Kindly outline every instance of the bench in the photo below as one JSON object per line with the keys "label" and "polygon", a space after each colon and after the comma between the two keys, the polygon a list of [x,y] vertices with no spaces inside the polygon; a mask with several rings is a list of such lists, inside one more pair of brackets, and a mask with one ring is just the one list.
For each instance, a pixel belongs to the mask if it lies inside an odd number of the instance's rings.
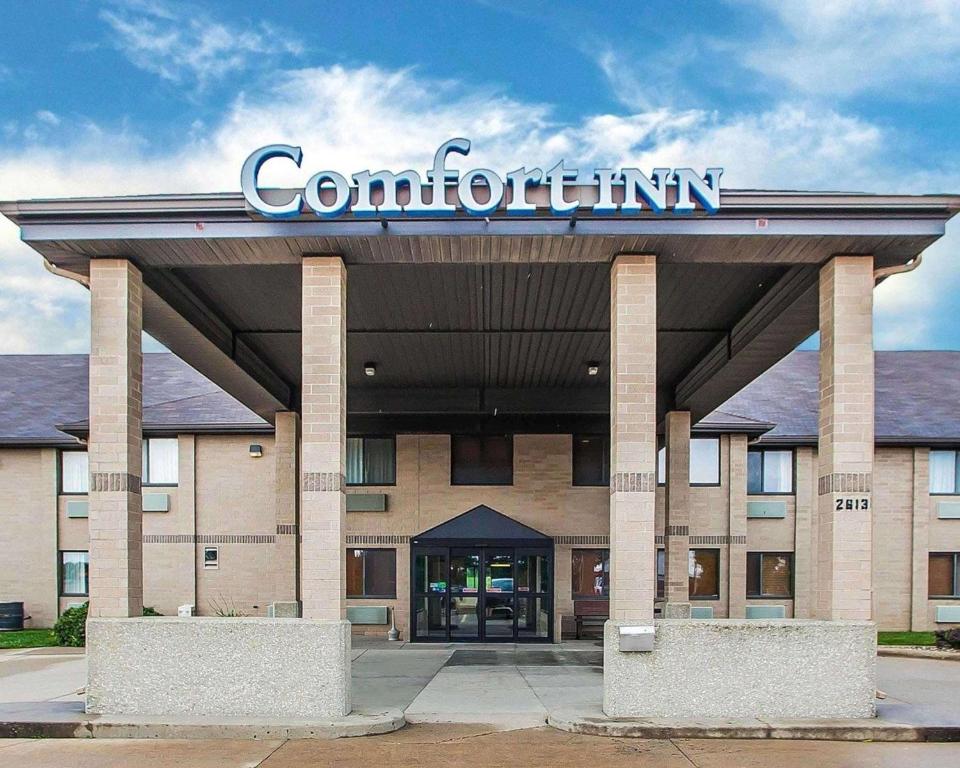
{"label": "bench", "polygon": [[609,601],[605,599],[603,600],[586,600],[574,601],[574,612],[576,624],[576,639],[581,639],[582,628],[586,625],[597,626],[602,626],[609,619]]}

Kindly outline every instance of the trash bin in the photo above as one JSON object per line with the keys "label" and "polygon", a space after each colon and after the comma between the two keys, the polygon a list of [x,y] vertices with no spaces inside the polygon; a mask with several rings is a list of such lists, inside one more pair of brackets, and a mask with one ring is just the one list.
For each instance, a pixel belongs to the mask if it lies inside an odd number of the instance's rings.
{"label": "trash bin", "polygon": [[0,631],[8,630],[22,630],[24,627],[24,602],[0,602]]}

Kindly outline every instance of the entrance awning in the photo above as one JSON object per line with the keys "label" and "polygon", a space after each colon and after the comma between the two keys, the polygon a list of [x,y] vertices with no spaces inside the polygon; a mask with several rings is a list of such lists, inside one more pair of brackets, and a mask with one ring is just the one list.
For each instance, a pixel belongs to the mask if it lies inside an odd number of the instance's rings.
{"label": "entrance awning", "polygon": [[425,546],[435,545],[446,546],[452,543],[459,545],[481,544],[520,547],[552,547],[553,542],[552,538],[501,513],[485,505],[479,505],[413,538],[410,544]]}

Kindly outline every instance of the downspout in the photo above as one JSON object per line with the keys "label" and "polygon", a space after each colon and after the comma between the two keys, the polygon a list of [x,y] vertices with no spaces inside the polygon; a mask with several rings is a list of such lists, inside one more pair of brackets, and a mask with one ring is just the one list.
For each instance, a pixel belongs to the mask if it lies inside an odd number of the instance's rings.
{"label": "downspout", "polygon": [[922,262],[922,253],[918,255],[905,264],[876,269],[874,271],[874,280],[875,284],[892,275],[903,274],[914,271]]}
{"label": "downspout", "polygon": [[43,259],[43,265],[46,270],[52,274],[72,280],[80,284],[89,289],[90,285],[90,278],[60,268],[52,264],[48,260]]}

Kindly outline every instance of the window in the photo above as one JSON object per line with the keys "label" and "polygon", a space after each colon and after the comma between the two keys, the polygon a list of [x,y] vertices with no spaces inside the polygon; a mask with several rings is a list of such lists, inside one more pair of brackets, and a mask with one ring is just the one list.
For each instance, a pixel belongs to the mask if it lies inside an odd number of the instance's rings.
{"label": "window", "polygon": [[931,494],[957,494],[960,487],[958,480],[958,471],[960,467],[957,461],[957,450],[931,450],[929,456],[929,490]]}
{"label": "window", "polygon": [[142,468],[142,481],[144,485],[178,485],[178,438],[145,438],[142,442],[143,455]]}
{"label": "window", "polygon": [[608,486],[610,481],[609,452],[609,442],[606,437],[574,435],[572,451],[572,485],[577,486]]}
{"label": "window", "polygon": [[665,549],[657,549],[656,556],[656,599],[665,599]]}
{"label": "window", "polygon": [[751,449],[748,452],[748,494],[793,494],[793,450]]}
{"label": "window", "polygon": [[[720,461],[719,438],[690,438],[690,485],[720,485]],[[666,450],[664,446],[658,449],[657,464],[657,479],[658,485],[665,485],[666,479]]]}
{"label": "window", "polygon": [[396,598],[396,551],[392,549],[348,549],[346,569],[347,578],[346,587],[347,598]]}
{"label": "window", "polygon": [[61,551],[60,556],[60,595],[65,596],[87,596],[89,592],[89,554],[85,551]]}
{"label": "window", "polygon": [[346,481],[348,485],[394,485],[396,481],[396,448],[395,437],[348,437],[346,457]]}
{"label": "window", "polygon": [[456,485],[513,485],[513,445],[512,436],[495,435],[491,436],[455,435],[451,437],[451,484]]}
{"label": "window", "polygon": [[86,494],[89,490],[89,472],[88,453],[84,451],[61,451],[61,494]]}
{"label": "window", "polygon": [[609,595],[609,549],[573,549],[572,554],[572,594],[574,599],[605,598]]}
{"label": "window", "polygon": [[767,553],[755,552],[747,554],[747,585],[746,589],[748,598],[793,598],[793,553]]}
{"label": "window", "polygon": [[960,598],[960,553],[930,553],[929,558],[928,581],[928,597],[933,598]]}
{"label": "window", "polygon": [[719,438],[692,438],[690,442],[690,485],[720,485],[720,445]]}
{"label": "window", "polygon": [[219,569],[219,552],[218,547],[204,547],[204,556],[203,567],[206,569]]}
{"label": "window", "polygon": [[689,595],[691,599],[719,599],[719,589],[720,553],[718,549],[690,549],[689,554]]}

